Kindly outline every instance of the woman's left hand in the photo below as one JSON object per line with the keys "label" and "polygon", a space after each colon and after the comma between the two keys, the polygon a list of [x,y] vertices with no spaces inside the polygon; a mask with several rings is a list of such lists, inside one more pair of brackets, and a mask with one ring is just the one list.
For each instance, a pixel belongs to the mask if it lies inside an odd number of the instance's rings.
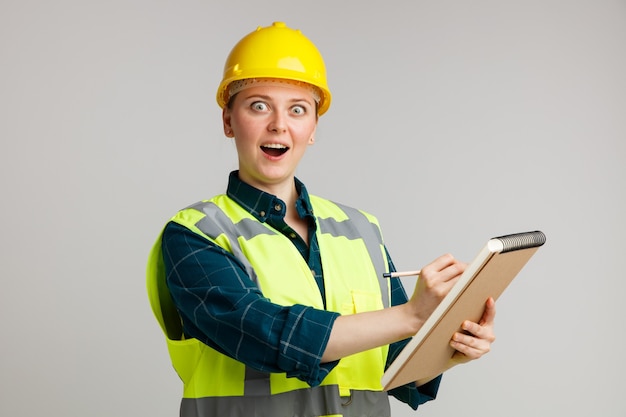
{"label": "woman's left hand", "polygon": [[494,327],[494,321],[496,312],[494,299],[490,297],[485,304],[485,308],[481,320],[477,323],[466,321],[462,324],[462,329],[467,333],[456,332],[453,336],[450,344],[456,351],[451,360],[451,366],[453,366],[471,361],[479,358],[490,351],[491,345],[495,340]]}

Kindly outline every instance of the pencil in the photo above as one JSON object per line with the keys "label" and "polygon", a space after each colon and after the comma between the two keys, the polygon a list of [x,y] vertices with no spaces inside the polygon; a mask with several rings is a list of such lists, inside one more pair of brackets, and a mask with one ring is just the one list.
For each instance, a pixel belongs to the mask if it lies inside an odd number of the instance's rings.
{"label": "pencil", "polygon": [[415,276],[419,276],[421,272],[420,270],[416,270],[414,271],[394,272],[388,273],[384,273],[383,276],[385,278],[394,278],[398,277]]}

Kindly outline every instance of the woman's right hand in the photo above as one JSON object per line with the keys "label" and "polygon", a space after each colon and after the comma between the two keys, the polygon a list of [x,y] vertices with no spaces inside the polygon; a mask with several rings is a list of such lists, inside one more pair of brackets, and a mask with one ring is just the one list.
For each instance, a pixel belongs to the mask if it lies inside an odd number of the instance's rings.
{"label": "woman's right hand", "polygon": [[450,254],[446,254],[441,256],[422,268],[412,296],[408,304],[411,305],[414,316],[422,323],[426,321],[432,313],[466,269],[467,264],[456,259]]}

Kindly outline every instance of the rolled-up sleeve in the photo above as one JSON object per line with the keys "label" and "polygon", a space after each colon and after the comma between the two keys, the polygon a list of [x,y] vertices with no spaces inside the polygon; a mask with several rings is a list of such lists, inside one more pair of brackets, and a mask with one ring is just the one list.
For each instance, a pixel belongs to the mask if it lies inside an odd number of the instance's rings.
{"label": "rolled-up sleeve", "polygon": [[[413,409],[417,409],[419,405],[435,399],[437,394],[442,377],[441,374],[429,382],[418,387],[415,383],[409,383],[393,389],[388,392],[398,400],[407,404]],[[392,362],[409,340],[410,339],[390,345],[388,360],[388,365]]]}
{"label": "rolled-up sleeve", "polygon": [[321,363],[321,358],[328,342],[333,324],[339,314],[312,308],[304,305],[282,306],[269,301],[250,278],[241,264],[234,256],[210,241],[180,225],[170,222],[163,231],[162,248],[169,290],[182,318],[185,335],[197,339],[211,347],[253,368],[267,372],[285,372],[288,376],[298,378],[313,386],[318,385],[338,362]]}

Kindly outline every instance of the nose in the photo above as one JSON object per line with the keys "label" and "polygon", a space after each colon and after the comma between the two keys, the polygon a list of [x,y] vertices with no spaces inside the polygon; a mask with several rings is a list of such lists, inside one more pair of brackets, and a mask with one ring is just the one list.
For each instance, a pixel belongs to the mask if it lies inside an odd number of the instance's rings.
{"label": "nose", "polygon": [[287,129],[285,117],[278,112],[274,112],[271,119],[269,122],[268,126],[268,130],[275,133],[282,133],[286,131]]}

